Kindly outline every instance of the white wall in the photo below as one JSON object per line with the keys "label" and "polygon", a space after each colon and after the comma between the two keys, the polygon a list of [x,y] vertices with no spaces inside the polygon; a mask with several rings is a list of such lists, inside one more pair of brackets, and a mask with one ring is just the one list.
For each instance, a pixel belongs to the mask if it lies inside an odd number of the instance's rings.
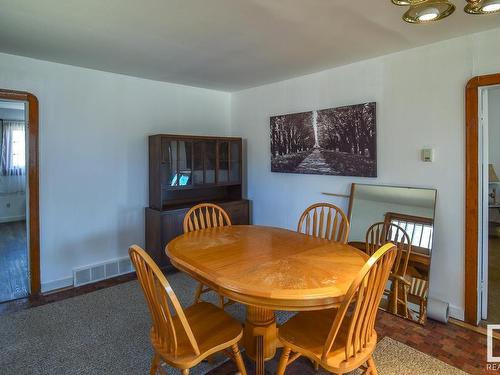
{"label": "white wall", "polygon": [[500,87],[496,87],[488,90],[488,136],[489,144],[488,148],[489,158],[489,163],[493,164],[498,176],[500,177]]}
{"label": "white wall", "polygon": [[[500,28],[492,31],[468,36],[377,58],[281,82],[242,91],[232,95],[232,134],[246,137],[248,177],[247,195],[253,202],[253,223],[295,228],[300,213],[308,204],[318,201],[330,201],[346,208],[347,201],[323,196],[320,192],[348,193],[351,182],[363,182],[437,188],[436,227],[431,282],[431,296],[451,302],[453,315],[460,318],[463,314],[464,300],[464,172],[465,156],[464,91],[467,81],[474,75],[500,72]],[[378,114],[378,179],[325,176],[270,173],[269,116],[360,103],[376,101]],[[419,160],[420,150],[423,146],[436,148],[435,163],[424,163]]]}
{"label": "white wall", "polygon": [[226,93],[140,79],[8,55],[0,54],[0,88],[29,91],[38,97],[40,110],[40,212],[41,234],[41,272],[42,286],[45,290],[67,285],[73,268],[127,255],[128,246],[133,243],[144,244],[144,207],[148,205],[147,135],[158,133],[225,135],[229,130],[230,95]]}

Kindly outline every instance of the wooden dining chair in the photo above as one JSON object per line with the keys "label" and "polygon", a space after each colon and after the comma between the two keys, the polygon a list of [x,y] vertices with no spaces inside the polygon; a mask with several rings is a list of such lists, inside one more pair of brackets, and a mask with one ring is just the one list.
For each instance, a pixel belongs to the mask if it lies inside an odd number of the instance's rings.
{"label": "wooden dining chair", "polygon": [[[184,233],[215,227],[231,226],[231,221],[228,215],[223,208],[215,204],[207,203],[202,203],[191,208],[184,217],[183,226]],[[201,295],[213,290],[199,282],[195,294],[195,303],[201,302]],[[218,295],[219,301],[219,305],[222,309],[226,305],[231,303],[230,301],[225,303],[223,296]]]}
{"label": "wooden dining chair", "polygon": [[365,244],[367,254],[372,255],[374,251],[384,244],[391,242],[397,246],[397,256],[390,274],[389,278],[391,282],[390,286],[384,290],[384,295],[388,296],[388,309],[391,313],[396,314],[401,311],[399,315],[409,318],[408,299],[408,295],[411,279],[407,273],[409,260],[411,253],[411,241],[409,236],[406,231],[402,227],[392,223],[383,222],[379,222],[374,224],[367,230]]}
{"label": "wooden dining chair", "polygon": [[392,244],[386,244],[373,254],[363,267],[351,285],[342,303],[338,309],[333,309],[298,313],[279,328],[278,335],[284,347],[276,374],[282,375],[289,364],[301,356],[305,356],[325,369],[336,374],[344,374],[363,366],[367,374],[378,374],[372,355],[377,345],[377,335],[374,327],[379,303],[393,264],[397,255],[397,247]]}
{"label": "wooden dining chair", "polygon": [[346,215],[340,208],[332,204],[326,203],[318,203],[310,206],[303,212],[299,220],[297,231],[309,235],[316,237],[344,243],[346,243],[349,234],[350,226]]}
{"label": "wooden dining chair", "polygon": [[428,288],[429,282],[426,280],[414,277],[411,277],[410,285],[408,293],[408,299],[419,307],[417,308],[413,308],[409,306],[407,309],[409,317],[414,320],[421,324],[425,324],[426,319],[427,315],[427,302]]}
{"label": "wooden dining chair", "polygon": [[219,351],[223,351],[234,360],[241,374],[245,375],[246,373],[241,354],[238,347],[238,342],[242,337],[242,325],[224,311],[209,303],[203,302],[191,306],[183,310],[175,294],[167,280],[159,268],[147,253],[137,245],[132,245],[129,250],[129,255],[135,268],[139,282],[143,290],[152,320],[152,327],[150,331],[150,338],[154,351],[150,372],[153,375],[158,371],[163,372],[160,365],[162,361],[181,370],[183,375],[189,374],[189,369],[195,366],[204,359]]}
{"label": "wooden dining chair", "polygon": [[215,204],[209,203],[201,203],[191,208],[184,217],[183,226],[184,233],[192,232],[192,231],[216,227],[227,226],[231,226],[231,221],[229,216],[223,208]]}

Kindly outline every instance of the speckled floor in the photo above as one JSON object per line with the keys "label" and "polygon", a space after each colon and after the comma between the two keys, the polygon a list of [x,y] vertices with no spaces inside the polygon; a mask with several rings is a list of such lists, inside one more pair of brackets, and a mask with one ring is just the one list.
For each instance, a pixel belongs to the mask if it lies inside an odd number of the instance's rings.
{"label": "speckled floor", "polygon": [[[374,355],[374,359],[380,375],[415,375],[419,374],[424,375],[466,375],[467,373],[412,348],[388,337],[384,337],[378,344]],[[301,357],[287,367],[286,375],[325,375],[330,373],[322,369],[316,372],[308,359]],[[207,375],[233,375],[236,369],[232,362],[228,362],[215,369],[210,371]],[[274,360],[266,363],[266,375],[275,374],[281,350],[279,350]],[[254,365],[249,360],[245,360],[248,373],[253,373],[254,369]],[[348,374],[350,375],[361,375],[363,370],[359,369]]]}
{"label": "speckled floor", "polygon": [[[137,280],[46,305],[0,316],[0,374],[5,375],[39,374],[56,375],[71,375],[140,374],[148,374],[152,353],[149,340],[150,316],[142,292]],[[183,306],[191,303],[196,284],[184,274],[178,273],[168,277]],[[203,362],[191,374],[203,374],[214,366]],[[178,371],[167,368],[168,374],[178,374]]]}
{"label": "speckled floor", "polygon": [[[107,374],[111,373],[142,374],[148,373],[152,353],[148,337],[150,319],[142,293],[136,281],[131,281],[119,285],[61,300],[65,294],[61,293],[62,297],[53,296],[56,302],[15,312],[5,313],[0,317],[0,371],[1,375],[44,374],[56,375],[63,374]],[[486,337],[456,326],[429,321],[424,327],[380,311],[376,329],[380,339],[376,359],[381,374],[461,374],[453,366],[474,374],[484,373]],[[167,275],[182,304],[186,306],[192,302],[195,283],[186,274],[177,273]],[[205,362],[193,369],[192,374],[234,374],[235,368],[231,361],[222,363],[220,358],[218,363],[210,365]],[[299,359],[289,367],[287,374],[315,374],[314,370],[307,360]],[[228,306],[228,311],[238,319],[243,320],[245,311],[239,304]],[[267,374],[272,374],[278,357],[267,363]],[[278,323],[286,320],[288,314],[278,313]],[[178,374],[176,370],[166,367],[168,374]],[[253,364],[248,363],[249,375]],[[86,290],[77,288],[76,292]]]}

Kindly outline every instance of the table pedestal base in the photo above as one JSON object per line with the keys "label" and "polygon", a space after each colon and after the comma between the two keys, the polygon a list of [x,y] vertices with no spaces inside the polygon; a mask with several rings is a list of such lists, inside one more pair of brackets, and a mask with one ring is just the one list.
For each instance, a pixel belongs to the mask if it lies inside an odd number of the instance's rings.
{"label": "table pedestal base", "polygon": [[275,356],[277,344],[277,331],[274,311],[263,308],[252,306],[247,306],[247,312],[244,330],[243,341],[243,345],[246,353],[250,358],[256,362],[256,374],[260,375],[264,374],[264,361],[271,359]]}

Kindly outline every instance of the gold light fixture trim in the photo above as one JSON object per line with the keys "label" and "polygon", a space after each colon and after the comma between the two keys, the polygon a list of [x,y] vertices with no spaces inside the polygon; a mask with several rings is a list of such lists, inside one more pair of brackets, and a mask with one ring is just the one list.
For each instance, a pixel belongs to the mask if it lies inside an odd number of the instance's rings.
{"label": "gold light fixture trim", "polygon": [[440,20],[445,18],[452,14],[456,9],[454,4],[446,0],[427,0],[425,1],[419,1],[416,3],[412,2],[409,9],[403,16],[403,20],[409,23],[414,23],[419,24],[431,22]]}
{"label": "gold light fixture trim", "polygon": [[407,6],[411,5],[411,1],[409,0],[392,0],[392,2],[394,5],[401,6]]}
{"label": "gold light fixture trim", "polygon": [[491,14],[500,12],[500,0],[468,0],[464,10],[466,13],[476,15]]}
{"label": "gold light fixture trim", "polygon": [[[409,23],[416,24],[422,24],[437,21],[445,18],[451,15],[456,9],[455,4],[449,0],[390,0],[394,5],[401,6],[408,6],[409,8],[403,15],[403,20]],[[466,0],[467,4],[464,9],[465,13],[476,15],[482,15],[487,14],[500,13],[500,0]]]}

